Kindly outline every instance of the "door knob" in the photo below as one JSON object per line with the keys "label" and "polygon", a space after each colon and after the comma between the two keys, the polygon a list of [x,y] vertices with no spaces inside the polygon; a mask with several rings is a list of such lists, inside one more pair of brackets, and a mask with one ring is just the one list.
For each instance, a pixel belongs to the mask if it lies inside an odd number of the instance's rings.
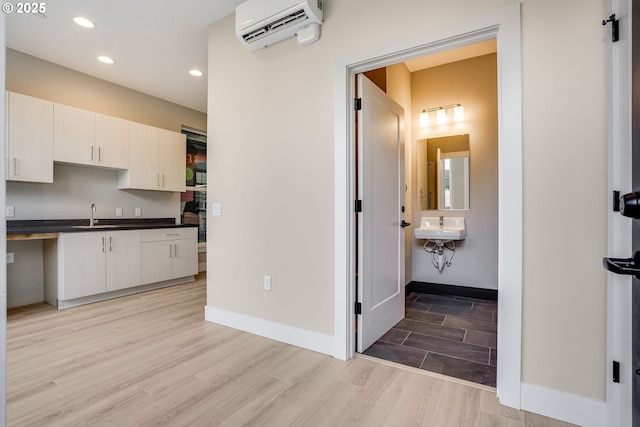
{"label": "door knob", "polygon": [[406,222],[403,220],[402,220],[400,225],[403,229],[404,228],[411,225],[410,223]]}

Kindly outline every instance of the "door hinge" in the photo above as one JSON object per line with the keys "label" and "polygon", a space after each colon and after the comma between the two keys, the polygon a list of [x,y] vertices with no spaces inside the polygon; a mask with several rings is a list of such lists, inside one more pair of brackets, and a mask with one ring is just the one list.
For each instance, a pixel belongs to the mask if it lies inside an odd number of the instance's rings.
{"label": "door hinge", "polygon": [[603,26],[610,22],[612,23],[612,42],[616,42],[619,41],[619,20],[617,19],[615,14],[611,14],[608,20],[603,20],[602,23]]}
{"label": "door hinge", "polygon": [[620,212],[620,191],[614,190],[613,193],[613,211],[616,212]]}
{"label": "door hinge", "polygon": [[612,379],[614,383],[620,383],[620,363],[616,361],[613,361],[613,368]]}
{"label": "door hinge", "polygon": [[360,111],[362,108],[362,98],[355,98],[354,101],[354,107],[355,111]]}
{"label": "door hinge", "polygon": [[362,313],[362,307],[360,302],[356,302],[355,305],[355,314],[357,315],[361,315]]}
{"label": "door hinge", "polygon": [[362,200],[355,200],[355,207],[354,205],[355,212],[362,212]]}

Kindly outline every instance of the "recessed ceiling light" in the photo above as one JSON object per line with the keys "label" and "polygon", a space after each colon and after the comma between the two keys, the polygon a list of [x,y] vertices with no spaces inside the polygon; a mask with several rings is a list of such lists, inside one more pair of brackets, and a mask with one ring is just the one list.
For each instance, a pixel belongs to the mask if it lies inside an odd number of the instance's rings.
{"label": "recessed ceiling light", "polygon": [[115,61],[111,58],[106,56],[99,56],[97,59],[101,62],[107,64],[113,64],[114,62]]}
{"label": "recessed ceiling light", "polygon": [[74,17],[73,20],[78,26],[89,29],[93,29],[96,27],[95,23],[88,19],[89,18],[79,17]]}
{"label": "recessed ceiling light", "polygon": [[203,72],[199,70],[195,69],[193,69],[189,71],[189,74],[192,76],[199,77],[203,76]]}

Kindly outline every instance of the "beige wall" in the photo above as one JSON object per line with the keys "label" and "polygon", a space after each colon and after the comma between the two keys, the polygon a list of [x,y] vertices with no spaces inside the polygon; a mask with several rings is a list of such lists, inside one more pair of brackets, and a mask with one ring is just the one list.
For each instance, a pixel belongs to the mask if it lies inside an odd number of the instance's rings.
{"label": "beige wall", "polygon": [[[413,259],[413,280],[417,281],[489,289],[498,289],[498,122],[496,53],[422,70],[412,73],[413,136],[412,146],[415,153],[417,140],[465,134],[469,134],[470,168],[470,209],[465,211],[420,211],[417,202],[413,209],[415,229],[419,225],[421,216],[465,216],[467,231],[466,239],[458,243],[452,265],[444,268],[441,272],[433,266],[431,256],[423,248],[424,240],[412,239]],[[419,114],[423,109],[461,102],[465,109],[465,121],[459,123],[451,122],[444,125],[434,125],[423,128],[419,126]],[[417,172],[413,177],[414,192],[417,198]]]}
{"label": "beige wall", "polygon": [[179,132],[182,125],[206,132],[206,114],[87,75],[11,49],[7,49],[6,86],[8,90],[125,119]]}
{"label": "beige wall", "polygon": [[[326,2],[325,22],[319,42],[305,47],[298,46],[294,38],[251,54],[236,41],[233,15],[211,26],[209,57],[209,167],[211,200],[223,203],[223,216],[209,219],[208,306],[326,334],[334,334],[333,231],[334,66],[336,56],[414,34],[487,11],[512,1],[501,0],[442,2],[431,0],[401,0],[394,2],[366,2],[347,0]],[[603,18],[604,0],[567,0],[560,3],[548,0],[522,1],[524,200],[523,380],[530,384],[602,400],[605,396],[605,274],[600,265],[606,249],[606,222],[605,53],[605,28],[595,24]],[[573,224],[567,237],[558,241],[556,230],[563,221]],[[273,275],[272,292],[262,290],[262,276]]]}

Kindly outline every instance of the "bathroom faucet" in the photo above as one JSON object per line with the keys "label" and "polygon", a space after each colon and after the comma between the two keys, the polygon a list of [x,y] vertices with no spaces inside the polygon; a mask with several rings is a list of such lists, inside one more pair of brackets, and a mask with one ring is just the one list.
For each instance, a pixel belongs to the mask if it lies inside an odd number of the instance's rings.
{"label": "bathroom faucet", "polygon": [[444,224],[444,218],[445,217],[441,216],[439,218],[439,225],[440,229],[442,229]]}
{"label": "bathroom faucet", "polygon": [[95,219],[94,220],[94,216],[96,212],[96,207],[95,203],[92,203],[90,207],[90,215],[89,226],[91,227],[95,226],[93,225],[98,222],[97,218]]}

